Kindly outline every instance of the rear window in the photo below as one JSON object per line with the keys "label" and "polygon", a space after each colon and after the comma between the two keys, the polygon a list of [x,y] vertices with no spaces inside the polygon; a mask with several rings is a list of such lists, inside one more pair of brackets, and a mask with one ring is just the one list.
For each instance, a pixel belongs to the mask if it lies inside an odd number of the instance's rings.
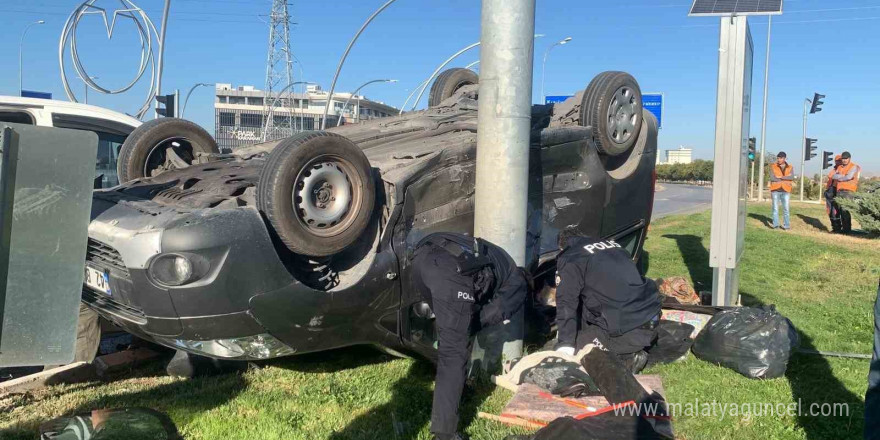
{"label": "rear window", "polygon": [[36,124],[33,118],[29,113],[21,111],[14,111],[0,110],[0,122],[16,123],[21,124],[32,125]]}
{"label": "rear window", "polygon": [[53,125],[56,127],[95,132],[99,140],[96,161],[95,188],[109,188],[119,184],[116,167],[120,149],[126,138],[133,129],[133,127],[120,123],[99,118],[58,113],[53,113]]}

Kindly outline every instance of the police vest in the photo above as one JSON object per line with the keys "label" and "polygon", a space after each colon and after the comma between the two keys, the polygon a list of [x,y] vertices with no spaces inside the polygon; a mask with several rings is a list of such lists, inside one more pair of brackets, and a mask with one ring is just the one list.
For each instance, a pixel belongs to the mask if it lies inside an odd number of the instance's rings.
{"label": "police vest", "polygon": [[582,319],[605,330],[612,336],[618,336],[637,328],[650,321],[660,313],[661,303],[656,283],[642,276],[627,251],[614,241],[597,241],[586,239],[574,239],[557,258],[561,265],[576,264],[582,270],[584,286],[581,295],[583,302]]}

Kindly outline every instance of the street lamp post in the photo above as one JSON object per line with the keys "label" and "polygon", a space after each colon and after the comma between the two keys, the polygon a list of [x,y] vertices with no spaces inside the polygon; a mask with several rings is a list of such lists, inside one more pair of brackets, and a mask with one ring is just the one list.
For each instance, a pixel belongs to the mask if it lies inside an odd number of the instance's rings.
{"label": "street lamp post", "polygon": [[766,56],[764,78],[764,88],[763,105],[762,120],[761,147],[759,161],[759,169],[758,192],[757,198],[760,203],[763,199],[764,165],[765,150],[766,144],[766,125],[768,98],[769,74],[770,50],[770,43],[772,20],[772,14],[768,18],[768,28]]}
{"label": "street lamp post", "polygon": [[[480,42],[477,42],[465,47],[454,54],[446,60],[433,72],[431,76],[420,85],[420,92],[413,105],[411,110],[415,110],[423,94],[432,80],[438,75],[443,68],[453,60],[465,52],[480,45]],[[534,38],[537,38],[545,36],[544,34],[534,34]],[[399,114],[402,114],[407,103],[405,103]],[[409,102],[409,96],[406,101]],[[474,64],[472,63],[468,68]]]}
{"label": "street lamp post", "polygon": [[554,47],[564,45],[571,41],[573,37],[567,37],[555,43],[548,47],[545,52],[543,58],[542,67],[541,90],[542,100],[541,104],[545,104],[546,98],[544,86],[545,82],[545,73],[546,63],[548,56],[550,52]]}
{"label": "street lamp post", "polygon": [[323,112],[323,117],[321,121],[321,130],[325,129],[326,125],[326,119],[329,111],[330,105],[337,80],[348,54],[359,37],[366,28],[373,20],[378,15],[396,0],[389,0],[381,6],[367,19],[356,33],[349,43],[338,64],[329,92],[328,99]]}
{"label": "street lamp post", "polygon": [[40,25],[45,24],[45,20],[39,20],[29,24],[25,28],[23,32],[20,40],[19,53],[19,96],[23,95],[22,94],[23,89],[22,61],[22,57],[23,41],[29,29],[34,25]]}
{"label": "street lamp post", "polygon": [[[337,127],[341,125],[342,117],[352,97],[356,96],[359,91],[366,86],[370,84],[379,82],[394,83],[399,81],[396,79],[375,79],[367,82],[358,87],[349,97],[345,102],[338,118],[337,119]],[[360,98],[357,98],[357,103],[356,112],[358,121],[360,121],[359,106]],[[332,100],[332,96],[327,99]]]}
{"label": "street lamp post", "polygon": [[208,87],[206,86],[211,86],[211,84],[205,83],[196,83],[191,87],[186,96],[182,106],[181,108],[180,117],[183,118],[188,101],[189,100],[190,96],[197,87],[203,86]]}
{"label": "street lamp post", "polygon": [[278,99],[286,92],[288,92],[293,86],[302,84],[305,85],[312,85],[317,83],[306,81],[297,81],[289,84],[275,95],[275,97],[267,96],[263,99],[269,100],[267,99],[272,98],[272,102],[270,106],[268,106],[268,110],[265,116],[265,120],[263,124],[262,135],[262,141],[267,141],[266,135],[269,125],[269,118],[274,116],[274,109]]}
{"label": "street lamp post", "polygon": [[[88,105],[88,91],[89,87],[88,82],[84,81],[84,103]],[[97,76],[89,76],[90,80],[101,79]]]}

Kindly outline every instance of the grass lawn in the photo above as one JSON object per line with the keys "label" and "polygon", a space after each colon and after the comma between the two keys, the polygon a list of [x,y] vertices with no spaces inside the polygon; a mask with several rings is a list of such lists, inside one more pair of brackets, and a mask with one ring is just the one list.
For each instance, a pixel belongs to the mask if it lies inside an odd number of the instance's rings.
{"label": "grass lawn", "polygon": [[[161,364],[145,365],[123,380],[107,384],[95,383],[51,387],[38,392],[0,397],[0,439],[33,439],[39,422],[63,415],[98,408],[146,406],[168,413],[187,439],[427,439],[434,371],[428,362],[391,358],[367,348],[354,348],[273,361],[247,373],[188,380],[164,377]],[[880,270],[880,241],[830,235],[822,206],[794,205],[790,233],[768,229],[769,205],[754,204],[750,209],[740,285],[744,305],[776,304],[779,311],[790,318],[801,333],[804,347],[830,351],[870,353],[873,302]],[[687,439],[803,439],[860,438],[868,360],[832,359],[802,355],[793,358],[786,377],[767,381],[748,380],[734,372],[691,358],[683,362],[655,367],[647,372],[662,375],[670,402],[783,403],[849,403],[849,417],[719,417],[681,416],[673,420],[678,436]],[[712,273],[708,266],[709,225],[710,213],[665,218],[652,225],[647,244],[650,277],[689,276],[700,290],[710,290]],[[500,439],[515,430],[474,417],[477,410],[498,414],[512,394],[479,384],[463,404],[462,417],[473,439]]]}

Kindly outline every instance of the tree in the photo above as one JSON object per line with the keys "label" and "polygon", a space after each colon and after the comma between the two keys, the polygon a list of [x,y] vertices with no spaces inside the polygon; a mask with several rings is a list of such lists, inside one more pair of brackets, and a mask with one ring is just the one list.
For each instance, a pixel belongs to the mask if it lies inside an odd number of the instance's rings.
{"label": "tree", "polygon": [[852,199],[837,198],[836,200],[839,205],[857,219],[863,230],[867,231],[874,234],[880,234],[880,180],[868,180],[860,183],[859,191],[854,194]]}

